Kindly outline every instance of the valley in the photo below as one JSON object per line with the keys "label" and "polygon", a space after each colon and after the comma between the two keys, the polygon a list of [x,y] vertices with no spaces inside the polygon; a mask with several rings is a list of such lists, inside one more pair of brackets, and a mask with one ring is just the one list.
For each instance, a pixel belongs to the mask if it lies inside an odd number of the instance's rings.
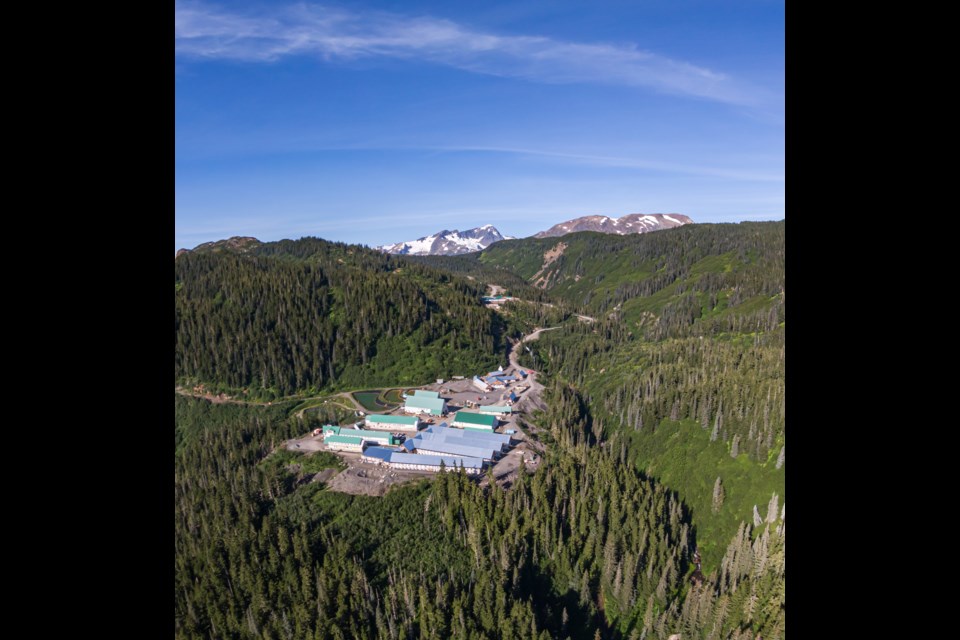
{"label": "valley", "polygon": [[[783,222],[683,226],[641,234],[618,235],[585,231],[554,237],[501,240],[477,253],[449,256],[395,256],[323,240],[219,244],[177,257],[176,483],[177,487],[177,626],[182,637],[247,636],[253,628],[299,637],[529,637],[612,638],[729,638],[782,637],[784,620],[785,471]],[[512,410],[490,432],[510,435],[510,447],[475,474],[408,470],[372,462],[367,449],[400,449],[403,442],[371,445],[358,436],[358,451],[328,451],[323,425],[343,428],[376,415],[402,416],[414,389],[450,403],[449,416],[423,414],[408,439],[492,401]],[[472,391],[473,376],[498,372],[530,372],[493,393]],[[506,396],[512,385],[527,386],[513,401]],[[231,530],[219,543],[213,531]]]}

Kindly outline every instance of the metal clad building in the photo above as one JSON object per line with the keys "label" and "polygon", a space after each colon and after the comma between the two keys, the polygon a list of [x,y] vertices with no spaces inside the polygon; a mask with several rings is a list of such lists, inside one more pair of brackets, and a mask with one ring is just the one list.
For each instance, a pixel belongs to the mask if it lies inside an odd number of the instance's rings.
{"label": "metal clad building", "polygon": [[415,455],[381,447],[368,447],[361,458],[365,461],[377,464],[385,464],[392,468],[438,472],[442,462],[447,471],[455,471],[462,467],[466,473],[472,475],[479,474],[483,468],[483,461],[476,458],[457,456]]}
{"label": "metal clad building", "polygon": [[[490,439],[489,435],[501,435],[485,433],[487,432],[455,429],[466,436],[481,436],[479,437],[459,437],[442,433],[438,434],[422,432],[412,440],[417,449],[430,449],[434,443],[446,443],[458,445],[464,445],[493,451],[500,454],[510,443],[499,439]],[[507,438],[510,436],[501,436]]]}
{"label": "metal clad building", "polygon": [[441,415],[446,412],[446,401],[437,394],[436,397],[425,395],[419,395],[419,392],[406,398],[405,403],[404,410],[409,413],[429,413],[433,415]]}
{"label": "metal clad building", "polygon": [[449,455],[470,457],[485,460],[492,460],[500,454],[500,446],[493,447],[485,446],[466,441],[447,440],[442,438],[435,438],[423,439],[418,437],[413,439],[418,454]]}
{"label": "metal clad building", "polygon": [[512,414],[512,407],[508,406],[480,406],[478,410],[481,414],[492,415],[507,415]]}
{"label": "metal clad building", "polygon": [[447,471],[456,471],[459,467],[463,467],[466,473],[472,475],[480,473],[483,468],[483,461],[479,459],[466,457],[422,455],[394,452],[389,463],[391,467],[431,471],[439,471],[441,460],[445,466]]}
{"label": "metal clad building", "polygon": [[387,415],[373,414],[367,416],[365,421],[367,427],[404,431],[416,431],[419,425],[419,419],[415,416],[407,416]]}
{"label": "metal clad building", "polygon": [[471,429],[493,431],[497,425],[497,418],[492,415],[485,415],[477,413],[469,413],[462,410],[457,412],[453,420],[452,425],[456,427],[461,427],[467,429]]}
{"label": "metal clad building", "polygon": [[324,434],[324,442],[328,449],[355,451],[362,451],[365,443],[392,445],[397,443],[398,439],[388,432],[357,429],[343,429],[339,427],[327,425],[323,428]]}
{"label": "metal clad building", "polygon": [[480,443],[487,445],[489,444],[492,448],[496,445],[503,447],[509,446],[511,439],[509,435],[500,434],[488,432],[469,430],[448,427],[441,425],[439,426],[431,426],[418,434],[418,437],[425,437],[434,436],[456,441],[461,440]]}

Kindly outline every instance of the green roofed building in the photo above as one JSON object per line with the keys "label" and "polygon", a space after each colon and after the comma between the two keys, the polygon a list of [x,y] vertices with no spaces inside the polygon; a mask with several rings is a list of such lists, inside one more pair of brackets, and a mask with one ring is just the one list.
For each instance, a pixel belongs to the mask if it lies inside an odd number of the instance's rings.
{"label": "green roofed building", "polygon": [[364,442],[362,438],[352,437],[353,436],[330,435],[324,438],[324,442],[327,448],[331,450],[362,451]]}
{"label": "green roofed building", "polygon": [[423,390],[414,390],[414,396],[419,397],[436,398],[440,398],[439,392]]}
{"label": "green roofed building", "polygon": [[445,399],[438,397],[423,396],[415,394],[406,398],[404,409],[407,413],[429,413],[433,415],[441,415],[445,413],[447,409]]}
{"label": "green roofed building", "polygon": [[508,406],[481,406],[478,410],[481,414],[494,415],[512,415],[512,407]]}
{"label": "green roofed building", "polygon": [[373,414],[375,415],[368,415],[365,420],[367,427],[375,429],[377,428],[404,431],[417,431],[419,424],[419,418],[415,416],[381,415]]}
{"label": "green roofed building", "polygon": [[356,451],[362,451],[365,442],[377,445],[394,445],[398,443],[398,439],[388,432],[339,428],[339,432],[334,432],[332,428],[324,428],[324,442],[328,449]]}
{"label": "green roofed building", "polygon": [[476,413],[469,413],[461,410],[457,412],[452,422],[452,426],[485,431],[493,431],[498,424],[496,416]]}

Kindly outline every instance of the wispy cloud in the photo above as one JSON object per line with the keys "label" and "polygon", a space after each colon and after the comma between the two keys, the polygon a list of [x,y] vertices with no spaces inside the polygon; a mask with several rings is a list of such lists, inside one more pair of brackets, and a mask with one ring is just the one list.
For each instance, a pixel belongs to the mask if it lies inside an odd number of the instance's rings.
{"label": "wispy cloud", "polygon": [[425,61],[483,74],[520,78],[543,83],[593,83],[646,88],[662,92],[742,105],[756,105],[760,98],[759,92],[721,73],[625,44],[568,42],[535,35],[498,35],[474,30],[451,21],[430,17],[411,17],[381,12],[356,12],[316,5],[303,4],[241,15],[208,4],[178,2],[176,8],[176,52],[182,58],[230,59],[245,61],[273,62],[292,55],[315,55],[327,60],[384,57]]}
{"label": "wispy cloud", "polygon": [[456,152],[484,152],[534,156],[543,157],[591,165],[655,171],[661,172],[726,178],[745,181],[768,182],[784,182],[784,175],[775,173],[761,173],[723,168],[631,158],[551,151],[523,148],[471,146],[459,147],[435,147],[434,150]]}

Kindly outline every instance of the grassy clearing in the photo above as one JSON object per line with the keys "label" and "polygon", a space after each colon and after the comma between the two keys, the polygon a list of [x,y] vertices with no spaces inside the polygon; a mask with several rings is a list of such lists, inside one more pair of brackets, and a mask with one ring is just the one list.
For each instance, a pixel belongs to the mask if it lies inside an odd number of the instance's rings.
{"label": "grassy clearing", "polygon": [[[731,458],[728,444],[718,441],[711,442],[709,430],[704,430],[697,422],[688,420],[674,421],[664,420],[655,430],[629,431],[622,432],[630,439],[636,465],[639,470],[676,490],[690,508],[697,527],[697,538],[705,564],[705,570],[716,568],[725,550],[719,542],[729,540],[735,533],[740,521],[752,521],[753,506],[757,504],[761,517],[765,516],[770,497],[775,491],[779,496],[779,504],[783,506],[785,498],[785,468],[775,469],[776,454],[764,463],[753,461],[743,452],[735,459]],[[717,513],[713,512],[713,487],[718,475],[725,490],[723,504]]]}
{"label": "grassy clearing", "polygon": [[344,469],[345,465],[339,457],[332,453],[325,451],[318,451],[309,454],[285,449],[279,449],[259,463],[261,470],[268,472],[280,470],[286,468],[288,472],[296,474],[301,477],[318,473],[327,468]]}

